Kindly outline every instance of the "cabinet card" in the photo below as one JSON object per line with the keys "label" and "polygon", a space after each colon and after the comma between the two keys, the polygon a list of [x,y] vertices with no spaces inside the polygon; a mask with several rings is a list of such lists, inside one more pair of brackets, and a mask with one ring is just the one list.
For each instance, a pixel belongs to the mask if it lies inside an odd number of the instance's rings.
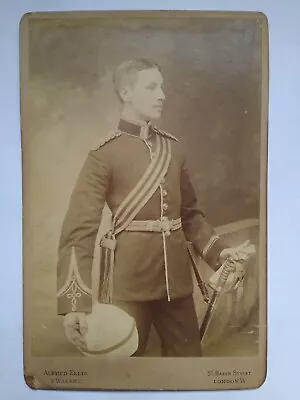
{"label": "cabinet card", "polygon": [[255,389],[262,384],[266,375],[267,312],[266,308],[267,244],[267,127],[268,105],[268,26],[266,17],[262,13],[181,11],[101,11],[97,12],[27,13],[20,24],[21,117],[23,186],[24,361],[25,383],[36,389],[159,390]]}

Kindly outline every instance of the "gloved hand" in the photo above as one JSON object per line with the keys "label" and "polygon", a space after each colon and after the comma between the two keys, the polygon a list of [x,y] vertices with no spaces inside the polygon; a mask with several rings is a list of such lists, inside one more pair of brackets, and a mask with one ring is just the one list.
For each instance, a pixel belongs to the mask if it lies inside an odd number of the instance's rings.
{"label": "gloved hand", "polygon": [[[248,260],[256,254],[255,246],[250,244],[249,239],[242,244],[236,247],[232,248],[227,248],[222,251],[220,255],[220,260],[222,265],[217,272],[213,274],[209,280],[209,285],[214,289],[219,291],[222,286],[222,290],[229,291],[237,289],[240,284],[243,280],[246,272],[245,270],[245,266]],[[220,281],[221,276],[225,267],[229,274],[225,284]]]}
{"label": "gloved hand", "polygon": [[64,324],[65,332],[66,336],[70,342],[79,347],[84,348],[86,346],[84,337],[85,337],[87,331],[87,327],[86,314],[82,312],[72,312],[65,315],[64,320]]}

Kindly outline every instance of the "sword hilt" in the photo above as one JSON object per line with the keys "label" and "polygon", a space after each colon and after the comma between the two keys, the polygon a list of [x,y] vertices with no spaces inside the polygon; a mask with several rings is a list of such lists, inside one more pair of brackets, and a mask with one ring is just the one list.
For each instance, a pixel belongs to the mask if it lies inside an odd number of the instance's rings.
{"label": "sword hilt", "polygon": [[231,269],[228,263],[228,258],[225,262],[225,265],[220,275],[219,282],[219,289],[221,289],[226,282],[231,272]]}

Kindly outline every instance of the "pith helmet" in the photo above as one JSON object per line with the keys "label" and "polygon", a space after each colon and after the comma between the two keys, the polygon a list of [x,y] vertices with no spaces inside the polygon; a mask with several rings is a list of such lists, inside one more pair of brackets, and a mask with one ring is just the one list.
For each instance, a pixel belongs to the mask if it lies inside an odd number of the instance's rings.
{"label": "pith helmet", "polygon": [[117,356],[124,357],[130,357],[138,349],[138,333],[134,319],[124,311],[114,305],[97,303],[93,306],[93,310],[91,314],[87,315],[87,332],[85,337],[86,345],[86,349],[78,348],[82,353],[88,356],[105,357]]}

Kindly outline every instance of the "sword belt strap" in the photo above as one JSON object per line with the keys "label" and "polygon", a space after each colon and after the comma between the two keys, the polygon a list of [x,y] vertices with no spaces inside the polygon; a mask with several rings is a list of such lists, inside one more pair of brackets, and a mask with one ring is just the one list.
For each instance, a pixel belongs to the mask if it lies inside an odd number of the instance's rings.
{"label": "sword belt strap", "polygon": [[163,219],[161,220],[135,220],[130,223],[125,230],[127,231],[146,232],[169,232],[174,231],[180,229],[182,225],[181,222],[181,218],[173,219],[169,220],[168,218],[163,217]]}
{"label": "sword belt strap", "polygon": [[[100,270],[100,281],[99,296],[100,302],[111,303],[113,292],[113,275],[115,256],[115,252],[117,244],[116,236],[120,233],[128,228],[132,223],[137,215],[147,203],[158,188],[162,179],[166,175],[171,158],[171,145],[169,140],[156,134],[156,149],[151,161],[143,175],[131,191],[119,206],[113,218],[111,230],[101,239],[100,244],[101,249]],[[160,223],[167,227],[165,220]],[[161,224],[160,229],[164,229]],[[145,227],[146,225],[141,226]]]}
{"label": "sword belt strap", "polygon": [[116,235],[126,229],[129,224],[134,220],[136,216],[143,208],[147,203],[158,188],[162,179],[166,175],[171,158],[171,146],[170,141],[156,134],[156,151],[147,169],[136,185],[119,206],[113,218],[112,225],[112,230],[115,236]]}

